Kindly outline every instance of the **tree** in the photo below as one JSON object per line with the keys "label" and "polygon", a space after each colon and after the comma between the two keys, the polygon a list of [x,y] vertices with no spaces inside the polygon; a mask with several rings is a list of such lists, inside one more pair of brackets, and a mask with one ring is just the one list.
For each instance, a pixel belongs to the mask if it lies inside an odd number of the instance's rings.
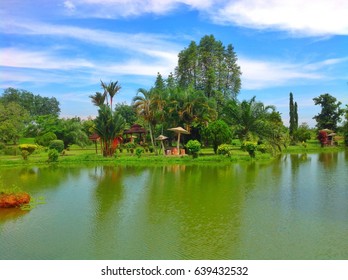
{"label": "tree", "polygon": [[294,103],[293,96],[292,92],[290,92],[289,103],[289,118],[290,116],[289,123],[289,133],[292,139],[292,142],[296,142],[296,131],[298,127],[298,114],[297,110],[298,110],[297,102]]}
{"label": "tree", "polygon": [[306,141],[311,139],[311,136],[310,129],[307,123],[302,123],[298,128],[295,133],[294,135],[297,140],[301,142],[306,142]]}
{"label": "tree", "polygon": [[344,142],[347,147],[348,145],[348,105],[346,105],[345,114],[345,122],[343,128],[344,138]]}
{"label": "tree", "polygon": [[216,121],[209,123],[208,127],[204,130],[204,134],[209,143],[211,143],[213,146],[214,153],[217,154],[217,150],[219,145],[230,142],[232,135],[231,129],[229,127],[223,120],[216,120]]}
{"label": "tree", "polygon": [[55,133],[56,134],[58,139],[63,141],[65,150],[66,149],[73,144],[75,144],[82,147],[87,145],[89,141],[88,137],[85,131],[82,123],[80,119],[81,118],[76,117],[74,118],[60,119],[58,129]]}
{"label": "tree", "polygon": [[104,94],[106,97],[108,103],[108,96],[110,99],[110,107],[112,111],[113,109],[112,105],[113,103],[113,99],[116,94],[120,91],[121,87],[122,86],[118,85],[118,81],[114,82],[110,82],[109,84],[105,84],[102,80],[101,83],[101,85],[104,90]]}
{"label": "tree", "polygon": [[19,104],[23,108],[28,112],[31,117],[35,117],[44,115],[48,115],[59,116],[60,110],[59,103],[55,97],[47,98],[49,97],[43,97],[39,95],[35,95],[29,91],[18,89],[10,88],[6,88],[4,92],[0,98],[0,103],[6,105],[12,102]]}
{"label": "tree", "polygon": [[268,110],[275,110],[274,106],[264,106],[264,104],[256,101],[256,97],[254,97],[248,101],[246,100],[240,102],[236,100],[232,100],[228,102],[225,108],[225,120],[229,123],[234,126],[235,132],[238,137],[241,141],[252,140],[265,136],[266,132],[266,117],[268,113]]}
{"label": "tree", "polygon": [[229,101],[226,106],[224,112],[225,116],[224,117],[227,123],[233,125],[233,130],[241,141],[242,142],[254,142],[257,140],[262,141],[266,141],[270,144],[274,151],[277,150],[281,150],[281,146],[284,145],[284,127],[281,118],[280,113],[275,111],[275,106],[266,106],[261,102],[256,101],[255,97],[249,100],[250,101],[245,100],[241,102],[234,100]]}
{"label": "tree", "polygon": [[[93,104],[99,107],[98,114],[95,120],[95,130],[98,134],[101,140],[101,144],[103,153],[103,156],[107,157],[113,155],[116,149],[117,145],[115,141],[119,136],[123,130],[125,126],[125,120],[117,111],[113,112],[112,106],[114,97],[118,92],[121,88],[117,81],[106,84],[101,80],[101,86],[103,90],[104,88],[104,93],[96,92],[96,94],[88,96],[91,98]],[[109,102],[109,97],[110,99],[110,105]]]}
{"label": "tree", "polygon": [[18,104],[13,102],[9,102],[6,106],[0,103],[0,141],[7,143],[12,141],[16,145],[18,141],[22,135],[26,124],[29,119],[29,113]]}
{"label": "tree", "polygon": [[101,82],[101,86],[104,91],[104,93],[96,92],[95,95],[91,95],[89,96],[91,99],[93,104],[98,107],[104,105],[105,101],[106,101],[107,106],[109,103],[109,98],[110,100],[110,104],[111,110],[113,110],[112,105],[114,96],[120,91],[121,87],[118,83],[118,81],[107,84],[102,81]]}
{"label": "tree", "polygon": [[137,118],[136,112],[135,111],[133,107],[124,103],[117,103],[115,106],[115,111],[116,111],[125,119],[126,125],[130,126],[136,122]]}
{"label": "tree", "polygon": [[189,47],[181,51],[178,56],[178,65],[175,70],[176,79],[177,79],[179,87],[186,89],[191,86],[196,90],[202,90],[206,96],[206,97],[211,98],[211,97],[219,99],[223,96],[223,99],[235,98],[239,92],[241,87],[241,79],[240,81],[241,71],[237,63],[237,57],[233,47],[231,44],[226,47],[219,41],[215,40],[214,35],[209,36],[204,36],[198,45],[193,40],[190,44]]}
{"label": "tree", "polygon": [[326,129],[333,130],[331,131],[336,131],[338,122],[340,122],[342,116],[344,112],[344,110],[340,108],[341,102],[338,102],[336,98],[327,93],[319,96],[320,97],[313,98],[315,105],[320,105],[322,109],[321,108],[321,112],[317,115],[312,118],[317,121],[317,125],[316,125],[319,130]]}
{"label": "tree", "polygon": [[117,147],[114,143],[115,139],[120,135],[124,128],[125,122],[121,115],[117,111],[113,113],[108,105],[101,105],[98,111],[98,115],[95,120],[95,127],[96,131],[100,137],[102,146],[103,156],[106,157],[113,156]]}
{"label": "tree", "polygon": [[141,87],[138,91],[137,95],[133,99],[133,106],[135,109],[138,115],[141,116],[148,125],[150,134],[151,144],[154,149],[154,143],[154,128],[157,123],[156,113],[153,109],[154,105],[154,92],[152,89],[148,91],[142,88]]}

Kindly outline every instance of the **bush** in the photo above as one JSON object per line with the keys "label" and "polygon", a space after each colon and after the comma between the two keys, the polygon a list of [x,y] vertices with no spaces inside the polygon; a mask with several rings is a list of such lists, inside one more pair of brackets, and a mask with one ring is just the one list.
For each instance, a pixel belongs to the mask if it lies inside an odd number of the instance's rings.
{"label": "bush", "polygon": [[48,152],[48,162],[56,162],[58,161],[59,153],[56,149],[50,149]]}
{"label": "bush", "polygon": [[[37,145],[31,144],[21,144],[20,146],[19,144],[19,149],[23,152],[23,151],[27,151],[28,153],[28,155],[30,155],[37,149]],[[23,155],[23,153],[21,154]]]}
{"label": "bush", "polygon": [[257,143],[249,141],[245,141],[247,142],[243,142],[241,148],[243,151],[247,151],[248,152],[250,157],[255,158],[255,153],[257,149]]}
{"label": "bush", "polygon": [[23,159],[26,160],[29,158],[27,157],[31,154],[26,150],[22,150],[21,153]]}
{"label": "bush", "polygon": [[198,156],[198,154],[201,149],[201,143],[197,140],[189,140],[186,145],[185,145],[189,152],[194,158]]}
{"label": "bush", "polygon": [[144,152],[144,149],[139,147],[138,148],[137,147],[135,151],[137,156],[139,158],[140,158],[142,153]]}
{"label": "bush", "polygon": [[323,146],[327,145],[328,141],[328,133],[324,130],[320,130],[322,131],[319,131],[317,138],[320,142],[322,147],[325,147]]}
{"label": "bush", "polygon": [[136,144],[131,142],[127,142],[129,143],[124,144],[124,148],[126,148],[127,152],[129,152],[133,153],[135,148],[136,148]]}
{"label": "bush", "polygon": [[64,142],[61,140],[52,140],[49,145],[49,149],[54,149],[60,153],[64,150]]}
{"label": "bush", "polygon": [[10,155],[14,156],[19,154],[19,151],[17,147],[7,146],[9,147],[5,147],[3,150],[3,154],[6,155]]}
{"label": "bush", "polygon": [[257,150],[264,154],[265,153],[269,150],[267,146],[264,144],[260,144],[257,146]]}
{"label": "bush", "polygon": [[226,155],[230,156],[234,147],[235,144],[229,145],[231,144],[222,144],[218,146],[217,153],[221,155]]}
{"label": "bush", "polygon": [[46,134],[40,135],[35,138],[35,143],[42,146],[47,147],[49,146],[51,141],[56,140],[57,140],[57,136],[52,132],[47,132]]}

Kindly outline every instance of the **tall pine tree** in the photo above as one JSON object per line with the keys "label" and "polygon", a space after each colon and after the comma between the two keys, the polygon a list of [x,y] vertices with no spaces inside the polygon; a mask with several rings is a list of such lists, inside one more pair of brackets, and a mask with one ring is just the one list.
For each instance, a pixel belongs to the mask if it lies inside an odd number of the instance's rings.
{"label": "tall pine tree", "polygon": [[293,96],[292,92],[290,92],[289,103],[289,118],[290,116],[289,122],[290,124],[289,129],[289,133],[293,140],[294,142],[295,140],[294,138],[295,134],[295,133],[298,127],[298,107],[297,102],[294,102]]}

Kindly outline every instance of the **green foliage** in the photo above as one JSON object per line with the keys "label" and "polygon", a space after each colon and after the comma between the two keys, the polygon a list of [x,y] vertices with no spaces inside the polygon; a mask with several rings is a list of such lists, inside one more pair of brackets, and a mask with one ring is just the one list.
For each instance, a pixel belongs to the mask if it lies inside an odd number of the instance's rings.
{"label": "green foliage", "polygon": [[21,153],[22,158],[25,160],[27,160],[29,155],[31,154],[26,150],[22,150]]}
{"label": "green foliage", "polygon": [[135,153],[138,158],[140,158],[142,154],[143,152],[144,154],[144,149],[139,147],[137,149],[136,147]]}
{"label": "green foliage", "polygon": [[296,136],[295,134],[298,127],[298,107],[296,102],[294,103],[293,99],[293,95],[290,91],[289,104],[289,116],[290,118],[289,123],[290,121],[289,132],[290,135],[293,139],[293,141],[296,141]]}
{"label": "green foliage", "polygon": [[29,119],[29,113],[18,104],[13,102],[11,102],[5,105],[0,102],[0,141],[7,143],[12,142],[17,145],[18,140],[23,134],[25,126]]}
{"label": "green foliage", "polygon": [[89,140],[86,133],[84,129],[84,127],[80,119],[81,118],[76,117],[75,118],[65,119],[60,119],[59,122],[56,133],[57,134],[57,138],[63,141],[64,143],[64,148],[67,149],[73,144],[75,144],[82,147],[86,146],[89,142]]}
{"label": "green foliage", "polygon": [[35,95],[29,91],[18,89],[10,88],[5,89],[3,94],[0,98],[0,103],[3,103],[6,107],[10,103],[15,103],[24,108],[24,110],[28,112],[31,118],[42,115],[55,115],[57,118],[60,112],[59,103],[55,97],[47,98],[49,97],[43,97],[39,95]]}
{"label": "green foliage", "polygon": [[9,155],[14,156],[19,154],[19,151],[17,147],[10,146],[6,146],[8,147],[5,147],[2,151],[4,155]]}
{"label": "green foliage", "polygon": [[316,125],[319,130],[325,129],[329,129],[335,131],[337,130],[337,123],[340,122],[342,116],[344,112],[344,110],[340,108],[341,102],[338,102],[336,98],[327,93],[319,96],[320,97],[313,98],[315,105],[320,105],[322,109],[321,108],[321,112],[317,115],[312,118],[317,121],[317,125]]}
{"label": "green foliage", "polygon": [[185,145],[189,152],[189,153],[193,155],[193,157],[197,157],[199,152],[201,149],[201,143],[197,140],[189,140],[186,145]]}
{"label": "green foliage", "polygon": [[268,149],[267,145],[263,144],[259,144],[257,147],[257,150],[264,154],[265,153],[267,153],[269,149]]}
{"label": "green foliage", "polygon": [[37,149],[37,145],[31,144],[21,144],[20,143],[19,148],[22,152],[22,156],[23,155],[23,151],[27,151],[28,153],[28,155],[30,155]]}
{"label": "green foliage", "polygon": [[57,162],[59,157],[59,152],[55,149],[50,149],[48,152],[48,162]]}
{"label": "green foliage", "polygon": [[257,147],[258,146],[257,143],[249,141],[246,141],[242,143],[241,149],[244,151],[248,152],[250,157],[253,158],[255,158]]}
{"label": "green foliage", "polygon": [[218,121],[211,122],[208,126],[204,131],[205,138],[209,141],[208,142],[212,144],[213,146],[214,153],[217,154],[217,151],[220,144],[226,143],[231,141],[232,135],[231,129],[229,127],[223,120],[216,120]]}
{"label": "green foliage", "polygon": [[184,89],[193,86],[195,90],[202,90],[208,98],[225,99],[234,98],[239,93],[241,86],[241,82],[240,78],[241,72],[240,68],[237,63],[237,56],[231,44],[226,47],[221,42],[216,40],[213,35],[201,37],[199,44],[192,41],[189,46],[179,53],[178,58],[178,65],[176,69],[176,78],[180,87]]}
{"label": "green foliage", "polygon": [[127,125],[129,126],[133,125],[136,121],[137,120],[137,116],[134,108],[131,106],[124,103],[117,103],[115,107],[115,111],[117,111],[124,119]]}
{"label": "green foliage", "polygon": [[57,138],[56,134],[52,132],[47,132],[46,134],[40,135],[35,138],[35,142],[39,145],[46,147],[48,147],[51,141],[56,140]]}
{"label": "green foliage", "polygon": [[221,155],[225,155],[230,156],[232,154],[232,150],[235,149],[234,145],[228,144],[223,144],[219,145],[217,150],[217,154]]}
{"label": "green foliage", "polygon": [[306,141],[311,139],[311,132],[309,127],[308,124],[304,123],[302,123],[294,133],[294,137],[297,141],[302,142],[306,142]]}
{"label": "green foliage", "polygon": [[124,128],[125,122],[121,115],[116,112],[114,114],[108,105],[102,105],[98,111],[98,115],[95,120],[96,130],[101,139],[102,150],[105,157],[109,156],[113,156],[114,152],[115,152],[116,148],[113,144],[114,139],[122,132]]}
{"label": "green foliage", "polygon": [[57,151],[58,153],[62,153],[64,149],[64,142],[61,140],[52,140],[49,145],[49,149],[51,150],[53,149]]}

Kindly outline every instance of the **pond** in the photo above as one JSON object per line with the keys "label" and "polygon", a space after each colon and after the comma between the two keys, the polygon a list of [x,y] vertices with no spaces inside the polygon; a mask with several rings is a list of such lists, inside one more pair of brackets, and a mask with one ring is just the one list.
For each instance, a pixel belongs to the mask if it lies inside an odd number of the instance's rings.
{"label": "pond", "polygon": [[50,167],[2,168],[0,175],[3,184],[21,186],[35,197],[45,196],[45,204],[39,205],[30,211],[0,209],[0,259],[164,259],[348,259],[348,152],[294,155],[286,155],[279,159],[268,163],[254,162],[219,165],[121,166],[70,166]]}

